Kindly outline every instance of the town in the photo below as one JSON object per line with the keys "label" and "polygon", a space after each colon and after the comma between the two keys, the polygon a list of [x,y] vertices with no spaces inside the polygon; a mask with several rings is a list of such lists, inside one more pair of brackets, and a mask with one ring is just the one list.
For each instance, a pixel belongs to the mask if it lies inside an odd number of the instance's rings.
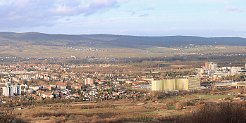
{"label": "town", "polygon": [[245,24],[246,0],[240,0],[125,0],[0,0],[0,108],[0,123],[246,123],[246,33]]}
{"label": "town", "polygon": [[[1,92],[1,102],[6,103],[7,99],[14,97],[22,97],[20,96],[30,97],[35,100],[58,99],[71,99],[85,101],[98,101],[119,99],[128,98],[136,98],[150,96],[150,92],[159,91],[159,92],[184,91],[205,90],[209,90],[225,88],[245,88],[246,84],[245,78],[246,72],[246,63],[244,67],[233,66],[231,67],[219,67],[215,62],[206,62],[201,68],[195,68],[193,73],[185,75],[177,75],[173,73],[175,75],[162,75],[161,68],[154,68],[157,70],[143,73],[142,72],[134,73],[127,73],[123,71],[127,65],[117,64],[85,64],[81,65],[65,64],[8,64],[3,64],[0,66]],[[96,67],[99,71],[94,70]],[[112,69],[111,71],[107,71],[108,69]]]}

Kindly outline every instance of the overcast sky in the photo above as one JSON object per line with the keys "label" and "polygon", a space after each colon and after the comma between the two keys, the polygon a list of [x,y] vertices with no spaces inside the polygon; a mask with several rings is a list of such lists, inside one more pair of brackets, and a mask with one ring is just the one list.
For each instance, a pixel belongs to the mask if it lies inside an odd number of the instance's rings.
{"label": "overcast sky", "polygon": [[156,36],[175,35],[217,36],[239,36],[246,37],[246,0],[0,0],[0,31],[3,32],[7,31],[16,32],[34,32],[72,34],[116,34],[139,35],[152,35]]}

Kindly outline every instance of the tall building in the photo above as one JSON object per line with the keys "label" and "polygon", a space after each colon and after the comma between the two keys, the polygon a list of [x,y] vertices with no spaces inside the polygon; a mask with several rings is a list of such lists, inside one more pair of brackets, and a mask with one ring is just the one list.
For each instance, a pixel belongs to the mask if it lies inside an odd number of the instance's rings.
{"label": "tall building", "polygon": [[13,85],[10,83],[6,83],[5,87],[2,87],[3,93],[2,92],[3,96],[14,96],[14,94]]}
{"label": "tall building", "polygon": [[14,85],[11,83],[7,83],[6,82],[5,87],[2,87],[3,93],[2,92],[3,96],[8,96],[21,95],[21,86],[18,84]]}
{"label": "tall building", "polygon": [[14,85],[13,86],[13,93],[17,95],[21,95],[21,86],[18,84]]}
{"label": "tall building", "polygon": [[205,69],[209,69],[209,62],[205,62],[204,67]]}
{"label": "tall building", "polygon": [[90,85],[90,86],[94,84],[94,80],[91,78],[86,78],[84,81],[84,85]]}
{"label": "tall building", "polygon": [[152,81],[152,91],[168,91],[181,90],[179,91],[186,90],[196,90],[200,88],[200,80],[195,78],[190,78],[188,79],[172,79],[156,80]]}
{"label": "tall building", "polygon": [[208,69],[214,71],[216,71],[218,67],[216,63],[210,62],[208,66]]}

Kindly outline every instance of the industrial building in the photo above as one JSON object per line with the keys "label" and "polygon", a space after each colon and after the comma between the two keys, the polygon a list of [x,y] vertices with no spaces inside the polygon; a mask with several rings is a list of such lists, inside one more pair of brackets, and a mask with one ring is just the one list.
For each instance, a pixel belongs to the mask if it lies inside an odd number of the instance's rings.
{"label": "industrial building", "polygon": [[246,81],[242,81],[236,82],[232,81],[230,82],[217,82],[213,84],[213,88],[215,89],[216,88],[245,88],[246,86]]}
{"label": "industrial building", "polygon": [[189,90],[196,90],[200,89],[200,79],[198,78],[189,78],[188,87]]}
{"label": "industrial building", "polygon": [[160,91],[164,90],[163,87],[163,81],[161,80],[153,80],[152,83],[152,91]]}
{"label": "industrial building", "polygon": [[188,90],[196,90],[200,88],[200,80],[196,78],[191,78],[187,79],[171,79],[157,80],[153,80],[152,83],[152,91],[170,91],[181,90],[179,91]]}

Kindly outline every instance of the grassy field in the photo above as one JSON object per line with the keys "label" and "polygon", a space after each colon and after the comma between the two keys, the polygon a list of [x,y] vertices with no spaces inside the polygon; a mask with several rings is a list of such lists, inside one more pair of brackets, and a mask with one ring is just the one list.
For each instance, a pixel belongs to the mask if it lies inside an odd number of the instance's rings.
{"label": "grassy field", "polygon": [[232,97],[234,96],[223,95],[219,95],[191,94],[193,95],[176,96],[168,98],[156,100],[155,99],[149,100],[142,100],[138,101],[128,100],[110,101],[93,103],[87,102],[60,103],[50,104],[38,106],[33,106],[22,109],[17,109],[13,110],[13,114],[18,118],[23,119],[23,120],[36,123],[47,122],[53,123],[54,122],[64,122],[68,123],[77,122],[125,122],[161,122],[163,118],[176,117],[185,115],[197,110],[202,106],[204,101],[220,101],[227,97]]}

